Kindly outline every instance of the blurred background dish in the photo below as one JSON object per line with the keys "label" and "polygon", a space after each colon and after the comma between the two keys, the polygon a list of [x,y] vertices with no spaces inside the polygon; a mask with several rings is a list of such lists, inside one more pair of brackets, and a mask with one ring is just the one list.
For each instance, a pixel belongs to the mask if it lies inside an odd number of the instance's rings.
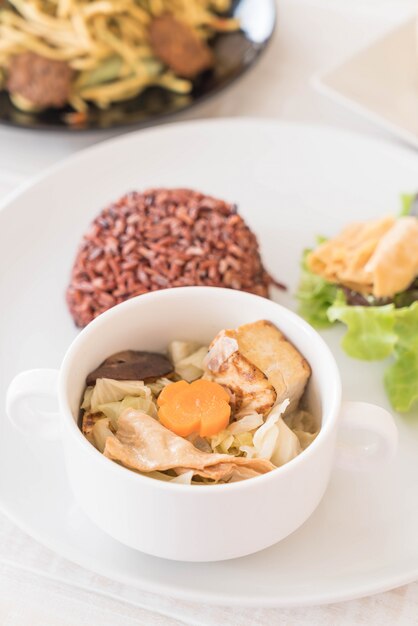
{"label": "blurred background dish", "polygon": [[360,114],[417,148],[418,144],[418,77],[417,28],[416,17],[393,29],[345,60],[316,74],[312,81],[318,90],[339,103]]}
{"label": "blurred background dish", "polygon": [[224,88],[248,69],[265,49],[274,31],[276,16],[274,0],[221,0],[204,2],[197,0],[177,2],[166,0],[156,3],[151,0],[126,0],[123,4],[116,0],[93,2],[58,0],[53,9],[43,1],[34,5],[31,0],[7,0],[0,10],[0,90],[0,122],[27,128],[84,130],[89,129],[107,129],[134,124],[147,126],[163,117],[186,109]]}

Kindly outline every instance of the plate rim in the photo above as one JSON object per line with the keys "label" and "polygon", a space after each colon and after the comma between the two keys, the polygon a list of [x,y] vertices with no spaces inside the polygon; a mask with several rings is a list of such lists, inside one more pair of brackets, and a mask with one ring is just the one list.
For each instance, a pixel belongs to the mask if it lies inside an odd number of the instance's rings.
{"label": "plate rim", "polygon": [[[333,594],[311,592],[303,595],[297,601],[287,600],[285,596],[276,596],[257,598],[256,594],[244,598],[236,594],[225,596],[218,592],[192,591],[164,583],[148,582],[145,577],[140,582],[133,580],[128,576],[118,575],[85,564],[78,556],[74,558],[67,554],[65,545],[55,540],[50,541],[35,530],[24,520],[15,515],[8,505],[0,500],[0,511],[10,519],[22,530],[41,544],[67,560],[98,574],[150,593],[174,597],[184,601],[197,602],[218,606],[282,608],[315,606],[351,600],[385,591],[418,580],[418,566],[413,567],[402,575],[396,572],[382,581],[374,582],[372,579],[369,585],[350,586],[346,592],[339,591]],[[133,131],[124,135],[107,139],[78,152],[55,164],[30,179],[6,196],[0,204],[0,219],[5,219],[8,210],[14,210],[14,202],[33,188],[42,183],[57,172],[64,170],[81,159],[97,158],[114,147],[139,141],[147,133],[159,134],[169,132],[182,132],[183,128],[195,127],[230,126],[246,128],[250,127],[269,129],[273,127],[287,131],[306,132],[317,135],[337,137],[360,144],[373,145],[397,158],[416,164],[418,160],[417,154],[404,146],[379,138],[367,136],[360,133],[341,129],[332,126],[278,121],[274,119],[261,119],[249,117],[229,117],[187,121]]]}
{"label": "plate rim", "polygon": [[31,188],[41,183],[52,175],[71,165],[81,159],[88,158],[90,154],[97,157],[110,146],[116,147],[120,144],[134,142],[140,137],[153,133],[158,134],[173,131],[181,132],[183,128],[203,126],[217,126],[226,125],[263,127],[268,128],[275,127],[288,130],[293,129],[314,134],[338,135],[352,141],[378,145],[381,151],[390,152],[398,151],[398,157],[415,160],[418,154],[408,146],[383,137],[369,135],[358,131],[334,126],[330,124],[292,121],[284,121],[270,116],[262,118],[248,115],[244,116],[205,117],[191,120],[173,121],[145,128],[138,128],[122,134],[98,140],[94,144],[76,151],[69,155],[48,166],[40,172],[29,177],[6,195],[0,201],[0,212],[7,210],[10,205]]}
{"label": "plate rim", "polygon": [[[49,540],[33,529],[21,519],[16,517],[4,503],[0,501],[0,513],[4,515],[15,524],[19,529],[55,554],[80,567],[112,581],[132,587],[144,592],[174,598],[182,601],[206,604],[212,606],[251,608],[296,608],[321,606],[354,600],[385,592],[418,581],[418,566],[411,572],[401,577],[395,575],[382,583],[371,584],[366,588],[360,584],[349,592],[342,592],[331,595],[324,593],[319,596],[313,592],[304,595],[296,601],[288,601],[285,596],[267,597],[257,600],[254,596],[223,595],[218,592],[187,591],[179,586],[171,585],[167,583],[150,583],[145,578],[139,582],[123,575],[115,575],[109,571],[87,565],[80,558],[68,556],[65,544]],[[65,584],[72,585],[70,581]]]}

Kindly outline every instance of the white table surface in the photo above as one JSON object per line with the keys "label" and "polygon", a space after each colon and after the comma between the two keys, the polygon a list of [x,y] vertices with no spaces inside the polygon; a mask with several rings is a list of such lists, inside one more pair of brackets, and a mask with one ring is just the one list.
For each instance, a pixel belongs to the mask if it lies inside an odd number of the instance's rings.
{"label": "white table surface", "polygon": [[[211,626],[262,626],[266,625],[307,626],[351,626],[355,625],[384,626],[418,624],[418,582],[386,593],[354,601],[322,607],[286,610],[261,609],[243,610],[202,606],[140,592],[93,574],[58,557],[21,532],[7,519],[0,515],[0,626],[112,626],[125,625],[168,626],[184,624]],[[212,101],[177,119],[223,116],[258,116],[290,121],[328,124],[397,142],[393,137],[315,92],[308,81],[314,72],[347,56],[357,48],[410,16],[416,7],[416,0],[279,0],[279,27],[274,41],[260,63],[238,83]],[[109,137],[113,133],[92,133],[73,136],[57,133],[41,133],[0,127],[0,198],[53,163],[85,147]]]}

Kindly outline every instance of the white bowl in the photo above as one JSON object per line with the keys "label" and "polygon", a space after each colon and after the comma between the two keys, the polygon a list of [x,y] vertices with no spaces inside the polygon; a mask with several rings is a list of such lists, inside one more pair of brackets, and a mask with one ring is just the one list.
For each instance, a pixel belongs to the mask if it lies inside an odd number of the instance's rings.
{"label": "white bowl", "polygon": [[[155,292],[140,296],[115,307],[98,317],[81,332],[69,348],[59,373],[52,370],[34,370],[18,375],[8,388],[7,409],[9,416],[19,427],[40,432],[40,424],[44,424],[43,435],[51,435],[53,426],[39,410],[36,423],[27,420],[27,402],[34,394],[56,394],[55,382],[58,378],[58,393],[60,408],[60,432],[64,445],[67,471],[77,501],[91,520],[110,535],[126,545],[155,556],[188,561],[211,561],[243,556],[263,549],[286,537],[307,520],[319,503],[327,487],[334,458],[339,418],[343,412],[354,427],[374,432],[379,444],[368,461],[385,458],[393,454],[396,444],[396,429],[388,412],[371,405],[352,403],[342,409],[340,375],[332,354],[320,336],[304,321],[292,312],[269,300],[243,292],[207,287],[186,287]],[[310,407],[322,422],[319,435],[305,451],[287,464],[267,474],[236,483],[205,486],[182,485],[163,482],[137,474],[111,461],[98,452],[83,436],[77,424],[80,404],[87,374],[113,353],[128,349],[164,351],[172,339],[190,340],[208,343],[221,328],[231,328],[260,319],[270,320],[282,331],[310,363],[312,374],[307,393]],[[351,463],[347,454],[343,460]]]}

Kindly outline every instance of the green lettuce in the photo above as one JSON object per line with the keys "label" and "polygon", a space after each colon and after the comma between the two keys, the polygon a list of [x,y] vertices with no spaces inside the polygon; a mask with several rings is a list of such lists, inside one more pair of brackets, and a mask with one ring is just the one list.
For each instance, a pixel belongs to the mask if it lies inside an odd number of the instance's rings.
{"label": "green lettuce", "polygon": [[400,216],[406,216],[410,215],[413,204],[416,198],[416,194],[402,194],[401,197],[401,207]]}
{"label": "green lettuce", "polygon": [[332,284],[310,271],[307,265],[306,260],[310,250],[306,250],[303,256],[301,278],[297,294],[299,302],[299,314],[303,317],[312,325],[317,328],[326,328],[332,326],[332,323],[328,317],[327,313],[329,308],[334,302],[337,296],[338,290],[337,286]]}
{"label": "green lettuce", "polygon": [[385,373],[385,385],[387,392],[392,404],[397,411],[404,412],[409,411],[418,399],[418,301],[407,307],[395,310],[395,325],[394,329],[397,336],[397,341],[394,348],[394,361],[387,369]]}
{"label": "green lettuce", "polygon": [[310,272],[306,265],[305,254],[303,263],[302,276],[297,296],[299,300],[299,312],[309,323],[320,329],[341,322],[346,325],[347,331],[342,340],[342,348],[351,357],[369,361],[390,358],[391,362],[385,372],[384,383],[390,401],[395,411],[408,412],[418,401],[418,301],[398,309],[394,304],[379,306],[353,306],[347,304],[342,290]]}
{"label": "green lettuce", "polygon": [[397,336],[395,332],[395,308],[393,304],[381,306],[357,306],[347,305],[341,291],[339,292],[335,301],[329,308],[327,312],[328,318],[331,323],[339,321],[347,325],[347,331],[342,341],[342,347],[349,356],[363,360],[378,360],[386,358],[392,353],[397,341]]}

